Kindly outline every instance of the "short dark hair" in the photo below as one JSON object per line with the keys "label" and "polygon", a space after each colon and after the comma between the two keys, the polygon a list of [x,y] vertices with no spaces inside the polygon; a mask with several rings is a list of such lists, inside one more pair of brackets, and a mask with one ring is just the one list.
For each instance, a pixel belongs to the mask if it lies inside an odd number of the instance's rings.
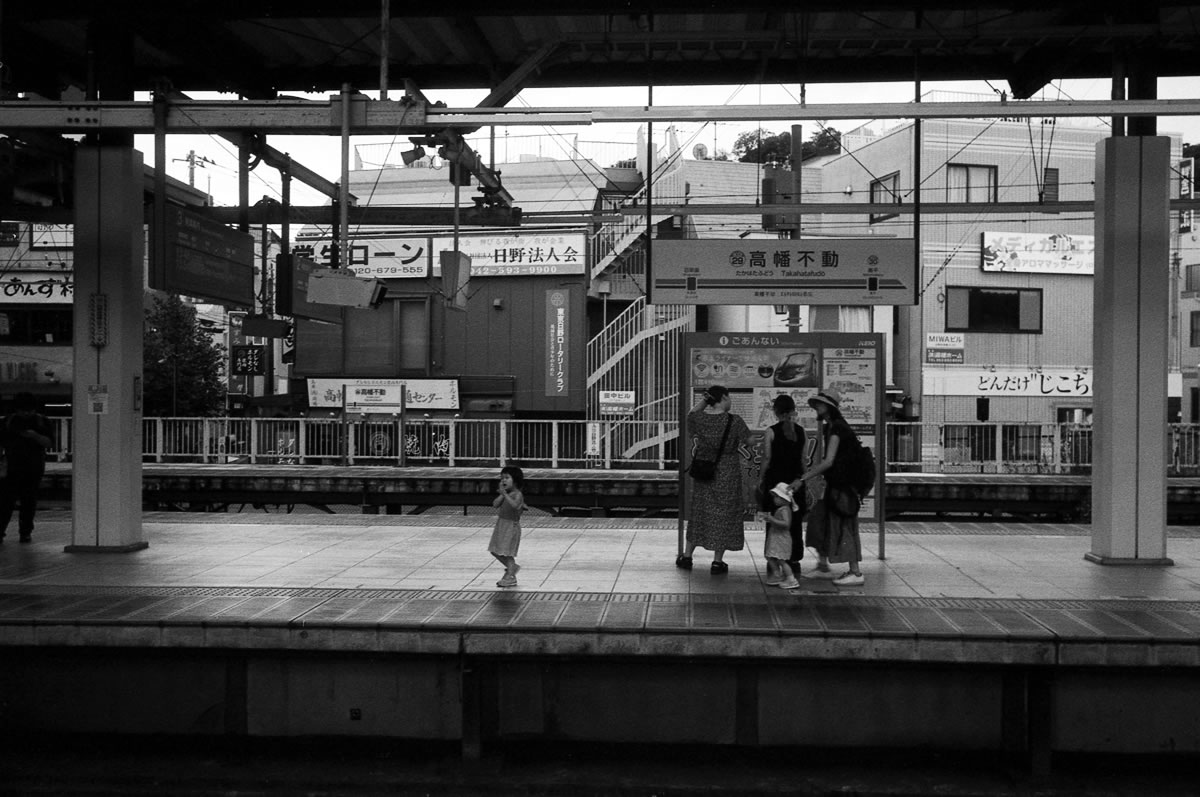
{"label": "short dark hair", "polygon": [[790,395],[784,394],[779,394],[773,401],[772,407],[775,414],[779,415],[793,413],[796,409],[795,401]]}
{"label": "short dark hair", "polygon": [[706,388],[704,392],[704,398],[707,405],[712,406],[720,401],[729,394],[729,390],[723,386],[719,385],[713,385]]}
{"label": "short dark hair", "polygon": [[523,490],[524,484],[524,476],[521,468],[517,466],[506,466],[501,469],[501,475],[506,474],[510,476],[517,489]]}

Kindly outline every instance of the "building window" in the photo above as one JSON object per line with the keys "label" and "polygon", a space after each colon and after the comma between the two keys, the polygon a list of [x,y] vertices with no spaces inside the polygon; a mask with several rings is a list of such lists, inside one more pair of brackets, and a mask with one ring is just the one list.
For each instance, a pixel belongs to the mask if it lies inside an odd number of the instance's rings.
{"label": "building window", "polygon": [[1185,270],[1185,284],[1184,288],[1185,292],[1190,293],[1200,292],[1200,264],[1188,264]]}
{"label": "building window", "polygon": [[1042,333],[1042,289],[1012,289],[973,287],[946,287],[946,315],[945,330],[949,332],[1038,333]]}
{"label": "building window", "polygon": [[11,305],[0,311],[0,343],[7,345],[72,345],[73,311],[71,305],[46,305],[15,307]]}
{"label": "building window", "polygon": [[1059,202],[1059,169],[1052,167],[1045,167],[1043,171],[1043,178],[1042,193],[1040,200],[1047,203]]}
{"label": "building window", "polygon": [[1189,313],[1190,326],[1189,347],[1200,347],[1200,311],[1193,311]]}
{"label": "building window", "polygon": [[957,164],[948,164],[947,169],[947,201],[952,202],[977,203],[993,203],[998,201],[997,176],[997,166]]}
{"label": "building window", "polygon": [[[900,204],[899,187],[899,172],[894,172],[870,183],[870,194],[869,201],[874,204]],[[884,213],[880,214],[871,214],[868,222],[873,223],[897,217],[897,213]]]}

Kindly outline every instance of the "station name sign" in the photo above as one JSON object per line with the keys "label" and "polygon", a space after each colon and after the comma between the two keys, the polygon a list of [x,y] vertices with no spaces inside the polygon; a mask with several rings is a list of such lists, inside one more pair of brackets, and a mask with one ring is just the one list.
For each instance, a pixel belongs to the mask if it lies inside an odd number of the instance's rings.
{"label": "station name sign", "polygon": [[917,277],[913,239],[883,238],[858,239],[722,240],[655,241],[649,300],[654,304],[813,305],[913,305],[917,303]]}

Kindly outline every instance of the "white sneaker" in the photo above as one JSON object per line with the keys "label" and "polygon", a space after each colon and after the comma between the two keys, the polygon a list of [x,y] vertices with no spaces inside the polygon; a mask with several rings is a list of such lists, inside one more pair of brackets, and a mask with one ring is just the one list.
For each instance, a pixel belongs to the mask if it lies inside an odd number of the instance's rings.
{"label": "white sneaker", "polygon": [[770,575],[765,578],[765,584],[770,586],[779,585],[783,578],[779,575]]}
{"label": "white sneaker", "polygon": [[838,576],[830,570],[824,570],[816,569],[803,574],[802,575],[803,578],[827,580],[834,580],[838,578]]}
{"label": "white sneaker", "polygon": [[783,589],[794,589],[799,587],[800,585],[799,581],[793,576],[778,583],[777,586]]}
{"label": "white sneaker", "polygon": [[860,586],[865,583],[865,579],[863,575],[854,573],[848,572],[839,577],[835,578],[833,582],[835,586]]}

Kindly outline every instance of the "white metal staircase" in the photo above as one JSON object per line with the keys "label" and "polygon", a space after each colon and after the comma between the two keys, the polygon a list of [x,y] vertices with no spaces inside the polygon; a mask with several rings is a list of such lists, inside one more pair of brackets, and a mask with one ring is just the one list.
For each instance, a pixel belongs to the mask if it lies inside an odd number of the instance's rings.
{"label": "white metal staircase", "polygon": [[[695,329],[695,308],[688,305],[648,305],[643,293],[587,344],[587,418],[592,421],[603,421],[604,450],[625,459],[678,437],[677,422],[679,373],[683,334]],[[668,218],[668,214],[652,215],[648,221],[644,213],[631,213],[597,231],[592,238],[592,279],[625,277],[645,287],[644,237],[655,225]],[[661,174],[654,175],[650,195],[655,204],[685,203],[687,190],[680,157],[669,158]],[[599,395],[603,391],[634,391],[633,412],[627,416],[601,417]],[[645,187],[614,211],[645,206],[647,192]]]}
{"label": "white metal staircase", "polygon": [[[683,333],[695,330],[695,308],[689,305],[647,305],[644,298],[638,298],[588,343],[587,358],[588,420],[606,420],[607,450],[626,458],[677,436],[677,430],[667,431],[661,422],[677,420],[679,372]],[[632,414],[619,418],[601,417],[599,395],[604,390],[633,391],[635,400]]]}

